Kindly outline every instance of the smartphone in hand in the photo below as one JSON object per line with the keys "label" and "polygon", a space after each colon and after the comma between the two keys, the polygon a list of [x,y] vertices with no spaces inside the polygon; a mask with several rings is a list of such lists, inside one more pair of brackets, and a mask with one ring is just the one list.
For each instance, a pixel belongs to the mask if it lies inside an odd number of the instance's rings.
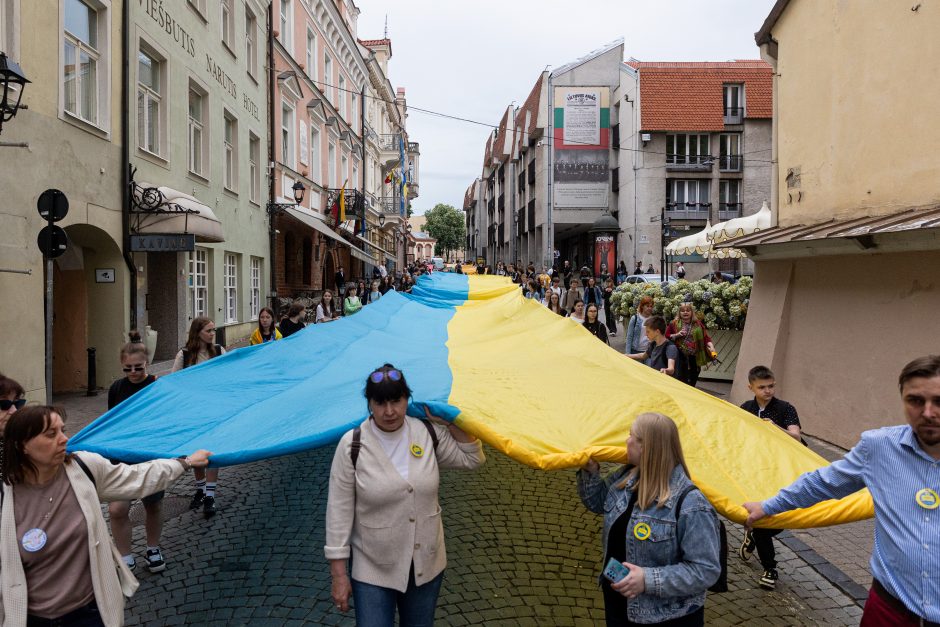
{"label": "smartphone in hand", "polygon": [[614,558],[610,558],[603,572],[603,574],[610,582],[615,583],[620,581],[629,575],[629,569],[627,568],[620,562]]}

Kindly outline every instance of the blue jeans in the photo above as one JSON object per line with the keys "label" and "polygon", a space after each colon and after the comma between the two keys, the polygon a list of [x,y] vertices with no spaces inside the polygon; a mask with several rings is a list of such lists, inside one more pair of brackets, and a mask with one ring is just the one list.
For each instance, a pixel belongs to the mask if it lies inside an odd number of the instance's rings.
{"label": "blue jeans", "polygon": [[402,593],[394,589],[369,584],[352,579],[352,586],[357,627],[394,627],[396,605],[398,609],[400,627],[424,627],[433,625],[436,605],[443,578],[443,571],[432,580],[421,586],[415,584],[413,564],[409,574],[409,581],[406,591]]}

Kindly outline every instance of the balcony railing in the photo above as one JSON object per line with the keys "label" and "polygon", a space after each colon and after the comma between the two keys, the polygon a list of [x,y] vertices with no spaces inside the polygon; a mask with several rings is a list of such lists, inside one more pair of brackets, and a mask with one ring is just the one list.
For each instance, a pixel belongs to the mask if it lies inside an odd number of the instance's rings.
{"label": "balcony railing", "polygon": [[401,202],[400,198],[394,197],[382,197],[377,199],[377,209],[379,213],[388,216],[401,216]]}
{"label": "balcony railing", "polygon": [[739,203],[721,203],[719,206],[719,220],[721,221],[733,219],[741,216],[742,208],[742,203],[738,202]]}
{"label": "balcony railing", "polygon": [[398,153],[401,136],[396,134],[383,134],[378,136],[378,144],[380,149],[384,151]]}
{"label": "balcony railing", "polygon": [[724,110],[724,124],[742,124],[744,116],[744,107],[726,107]]}
{"label": "balcony railing", "polygon": [[417,142],[408,142],[407,145],[407,152],[410,153],[419,153],[419,143]]}
{"label": "balcony railing", "polygon": [[709,155],[666,154],[666,164],[667,170],[676,171],[711,171],[714,158]]}
{"label": "balcony railing", "polygon": [[739,155],[721,155],[719,162],[719,168],[721,171],[738,172],[742,170],[743,166],[743,156]]}
{"label": "balcony railing", "polygon": [[706,220],[709,218],[711,203],[667,203],[666,208],[666,216],[672,219],[681,219]]}

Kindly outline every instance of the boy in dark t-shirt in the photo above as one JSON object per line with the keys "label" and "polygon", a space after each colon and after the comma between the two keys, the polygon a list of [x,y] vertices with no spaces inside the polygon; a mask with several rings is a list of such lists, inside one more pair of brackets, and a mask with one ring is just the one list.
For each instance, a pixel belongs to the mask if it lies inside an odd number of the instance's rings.
{"label": "boy in dark t-shirt", "polygon": [[[771,422],[795,439],[806,445],[801,436],[801,427],[797,411],[793,405],[775,397],[775,377],[772,371],[764,366],[756,366],[748,372],[748,386],[754,395],[754,399],[744,402],[741,408],[764,420]],[[759,585],[765,589],[774,590],[778,577],[773,538],[781,530],[767,529],[754,529],[747,533],[739,551],[741,559],[747,561],[755,549],[764,571],[759,580]]]}

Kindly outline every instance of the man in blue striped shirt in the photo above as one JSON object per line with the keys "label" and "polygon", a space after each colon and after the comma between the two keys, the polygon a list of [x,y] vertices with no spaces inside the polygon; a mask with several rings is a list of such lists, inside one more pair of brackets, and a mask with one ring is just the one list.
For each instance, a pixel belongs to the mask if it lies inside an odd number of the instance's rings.
{"label": "man in blue striped shirt", "polygon": [[899,383],[907,425],[881,428],[863,433],[861,440],[844,458],[816,471],[806,473],[767,501],[744,503],[748,512],[747,527],[764,517],[795,509],[808,507],[824,500],[842,498],[867,486],[874,500],[876,525],[871,570],[874,579],[861,622],[861,627],[874,627],[883,625],[940,627],[940,356],[928,356],[911,361],[901,372]]}

